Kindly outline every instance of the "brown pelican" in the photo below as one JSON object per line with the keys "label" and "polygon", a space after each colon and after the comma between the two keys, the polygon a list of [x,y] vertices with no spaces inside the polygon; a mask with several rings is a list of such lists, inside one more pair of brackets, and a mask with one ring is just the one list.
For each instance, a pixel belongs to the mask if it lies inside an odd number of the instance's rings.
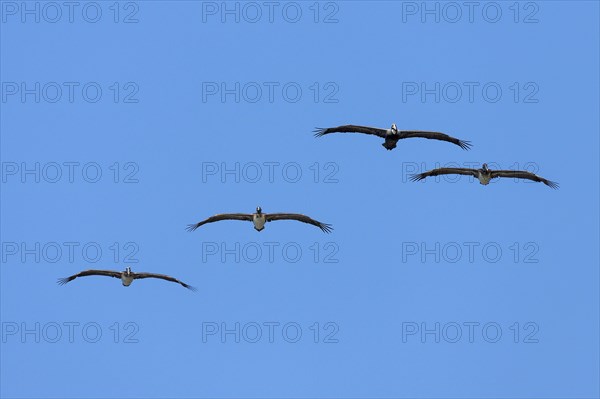
{"label": "brown pelican", "polygon": [[556,190],[559,186],[558,183],[545,179],[527,171],[501,170],[490,170],[485,162],[480,169],[458,168],[440,168],[411,176],[411,181],[420,181],[430,176],[445,175],[449,174],[470,175],[476,177],[482,185],[487,185],[491,179],[501,177],[527,179],[537,182],[541,182],[550,187]]}
{"label": "brown pelican", "polygon": [[87,270],[65,278],[58,279],[58,284],[63,285],[79,277],[95,275],[107,276],[109,277],[120,278],[123,286],[129,286],[134,279],[157,278],[181,284],[182,286],[196,292],[196,288],[186,284],[179,280],[169,276],[160,274],[141,272],[143,273],[133,273],[130,267],[127,267],[125,271],[119,272],[120,271],[100,270]]}
{"label": "brown pelican", "polygon": [[284,213],[274,213],[270,214],[262,213],[260,206],[256,208],[256,213],[250,214],[235,213],[229,214],[219,214],[215,215],[195,224],[188,225],[187,230],[192,231],[205,224],[225,220],[240,220],[253,222],[254,228],[258,231],[262,231],[266,222],[269,222],[277,220],[295,220],[313,225],[319,227],[324,232],[329,233],[334,228],[329,224],[322,223],[302,214]]}
{"label": "brown pelican", "polygon": [[470,142],[457,139],[441,132],[425,131],[399,131],[395,123],[393,123],[390,129],[384,129],[371,127],[352,125],[346,125],[330,128],[316,128],[314,131],[316,137],[320,137],[327,134],[339,132],[363,133],[377,136],[386,139],[382,145],[389,151],[396,147],[397,142],[401,139],[419,137],[419,138],[434,139],[449,142],[459,146],[467,151],[471,146]]}

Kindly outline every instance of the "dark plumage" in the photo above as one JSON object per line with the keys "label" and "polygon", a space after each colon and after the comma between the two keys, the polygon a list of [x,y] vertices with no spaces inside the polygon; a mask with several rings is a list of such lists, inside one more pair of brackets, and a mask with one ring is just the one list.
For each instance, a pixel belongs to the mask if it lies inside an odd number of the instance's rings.
{"label": "dark plumage", "polygon": [[326,233],[330,233],[333,229],[332,224],[323,223],[315,220],[305,215],[300,214],[286,213],[275,213],[271,214],[266,214],[266,221],[269,222],[277,220],[294,220],[313,225],[319,227],[322,231]]}
{"label": "dark plumage", "polygon": [[224,220],[232,220],[253,221],[253,214],[230,213],[232,214],[217,214],[195,224],[191,224],[187,226],[186,230],[190,231],[194,231],[201,226],[205,224],[211,223]]}
{"label": "dark plumage", "polygon": [[431,170],[420,174],[412,175],[411,178],[412,181],[419,181],[431,176],[445,175],[450,174],[469,175],[473,176],[479,180],[482,185],[487,185],[491,179],[501,177],[526,179],[537,182],[541,182],[554,189],[558,189],[559,184],[536,175],[533,173],[525,171],[503,170],[490,170],[485,162],[480,169],[458,168],[440,168]]}
{"label": "dark plumage", "polygon": [[250,214],[233,213],[231,214],[218,214],[208,218],[195,224],[191,224],[187,226],[187,231],[193,231],[205,224],[223,220],[235,220],[250,221],[254,223],[254,228],[258,231],[263,231],[265,223],[277,220],[294,220],[314,225],[320,228],[323,232],[327,233],[331,232],[333,228],[330,224],[322,223],[305,215],[290,213],[277,213],[269,214],[263,213],[260,207],[257,207],[256,213]]}
{"label": "dark plumage", "polygon": [[195,291],[197,289],[177,279],[167,275],[143,272],[139,273],[135,273],[131,272],[131,268],[127,267],[125,271],[119,272],[120,271],[100,270],[86,270],[68,277],[58,279],[58,284],[63,285],[79,277],[82,277],[96,275],[112,277],[121,279],[124,286],[129,286],[133,280],[137,279],[152,278],[156,278],[177,283],[188,289]]}
{"label": "dark plumage", "polygon": [[411,138],[422,138],[439,140],[449,142],[458,146],[466,150],[470,149],[471,143],[467,141],[460,140],[444,133],[431,131],[419,131],[415,130],[399,131],[396,126],[396,124],[392,124],[391,129],[385,129],[354,125],[346,125],[329,128],[316,128],[314,132],[316,137],[320,137],[332,133],[360,133],[378,136],[385,139],[385,142],[382,144],[386,149],[391,150],[396,147],[397,142],[402,139]]}

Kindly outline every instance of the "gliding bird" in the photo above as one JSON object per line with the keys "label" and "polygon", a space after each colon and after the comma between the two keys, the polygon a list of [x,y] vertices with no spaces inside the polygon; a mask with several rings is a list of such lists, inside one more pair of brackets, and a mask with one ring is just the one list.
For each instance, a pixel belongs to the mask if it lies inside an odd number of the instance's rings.
{"label": "gliding bird", "polygon": [[258,231],[263,231],[265,223],[277,220],[294,220],[314,225],[320,228],[323,232],[328,233],[333,229],[330,224],[322,223],[302,214],[286,213],[275,213],[269,214],[263,213],[260,207],[256,207],[256,213],[250,214],[235,213],[227,214],[219,214],[215,215],[195,224],[188,225],[187,230],[192,231],[205,224],[225,220],[235,220],[250,221],[254,223],[254,228]]}
{"label": "gliding bird", "polygon": [[398,141],[402,139],[411,138],[422,138],[439,140],[452,143],[466,150],[470,149],[471,145],[470,141],[463,141],[440,132],[426,131],[418,131],[408,130],[402,131],[398,130],[394,122],[389,129],[384,129],[372,127],[352,125],[346,125],[329,128],[316,128],[314,131],[315,137],[319,137],[333,133],[360,133],[378,136],[386,140],[382,145],[388,150],[395,148]]}
{"label": "gliding bird", "polygon": [[538,176],[533,173],[526,171],[504,170],[490,170],[485,162],[480,169],[458,168],[440,168],[411,176],[411,181],[419,181],[431,176],[446,175],[450,174],[469,175],[473,176],[479,180],[481,185],[488,185],[491,179],[501,177],[526,179],[537,182],[541,182],[554,189],[558,189],[559,184]]}
{"label": "gliding bird", "polygon": [[196,291],[196,288],[186,284],[179,280],[169,276],[160,274],[141,272],[143,273],[136,273],[132,272],[130,267],[127,267],[125,271],[119,272],[120,271],[100,270],[87,270],[68,277],[59,279],[57,284],[63,285],[79,277],[96,275],[120,278],[123,286],[128,286],[136,279],[153,278],[157,278],[177,283],[190,290]]}

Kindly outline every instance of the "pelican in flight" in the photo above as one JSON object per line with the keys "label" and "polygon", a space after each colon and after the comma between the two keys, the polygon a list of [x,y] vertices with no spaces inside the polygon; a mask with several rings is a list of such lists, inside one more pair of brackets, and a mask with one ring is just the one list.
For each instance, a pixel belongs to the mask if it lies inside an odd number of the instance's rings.
{"label": "pelican in flight", "polygon": [[314,131],[316,137],[320,137],[332,133],[360,133],[378,136],[386,140],[382,145],[388,150],[392,150],[400,139],[413,138],[422,138],[439,140],[449,142],[459,146],[465,150],[469,150],[472,144],[468,141],[463,141],[440,132],[426,131],[413,131],[409,130],[399,131],[395,123],[393,123],[390,129],[384,129],[371,127],[352,125],[346,125],[329,128],[316,128]]}
{"label": "pelican in flight", "polygon": [[141,272],[143,273],[136,273],[132,272],[130,267],[127,267],[123,272],[107,270],[87,270],[65,278],[58,279],[58,284],[63,285],[79,277],[96,275],[120,278],[123,286],[130,286],[134,279],[157,278],[177,283],[190,290],[196,291],[196,288],[186,284],[179,280],[169,276],[160,274]]}
{"label": "pelican in flight", "polygon": [[481,185],[488,185],[491,179],[501,177],[527,179],[537,182],[541,182],[554,189],[558,189],[559,184],[536,175],[533,173],[526,171],[504,170],[490,170],[485,162],[480,169],[461,168],[440,168],[431,170],[420,174],[412,175],[411,178],[412,181],[419,181],[431,176],[445,175],[450,174],[469,175],[473,176],[479,180]]}
{"label": "pelican in flight", "polygon": [[328,233],[334,230],[330,224],[322,223],[302,214],[286,213],[273,213],[271,214],[263,213],[260,206],[256,208],[256,213],[250,214],[237,213],[225,214],[217,214],[195,224],[188,225],[187,230],[192,231],[205,224],[225,220],[235,220],[250,221],[254,223],[254,228],[258,231],[262,231],[266,222],[269,222],[277,220],[294,220],[314,225],[320,228],[323,232]]}

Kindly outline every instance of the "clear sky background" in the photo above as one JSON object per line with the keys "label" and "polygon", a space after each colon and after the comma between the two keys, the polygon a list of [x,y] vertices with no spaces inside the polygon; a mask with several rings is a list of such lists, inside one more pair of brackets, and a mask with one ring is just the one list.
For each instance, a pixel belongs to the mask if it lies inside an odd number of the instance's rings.
{"label": "clear sky background", "polygon": [[[361,2],[236,3],[177,1],[103,2],[78,4],[1,1],[1,243],[1,395],[6,398],[217,397],[599,397],[599,8],[597,2],[479,2],[471,9],[463,3]],[[352,124],[388,127],[395,121],[400,129],[438,130],[472,142],[470,152],[448,143],[422,139],[402,140],[394,151],[386,151],[377,137],[347,134],[313,138],[313,128]],[[505,179],[483,186],[468,177],[409,182],[409,175],[444,165],[479,167],[483,161],[498,169],[526,168],[561,184],[559,191],[540,184]],[[299,212],[335,226],[331,234],[298,222],[274,222],[258,233],[250,223],[231,221],[207,225],[190,234],[185,225],[222,212],[253,212],[258,204],[267,212]],[[116,279],[89,276],[59,287],[55,280],[91,268],[122,270],[126,267],[171,275],[199,288],[196,293],[162,280],[137,280],[127,289]]]}

